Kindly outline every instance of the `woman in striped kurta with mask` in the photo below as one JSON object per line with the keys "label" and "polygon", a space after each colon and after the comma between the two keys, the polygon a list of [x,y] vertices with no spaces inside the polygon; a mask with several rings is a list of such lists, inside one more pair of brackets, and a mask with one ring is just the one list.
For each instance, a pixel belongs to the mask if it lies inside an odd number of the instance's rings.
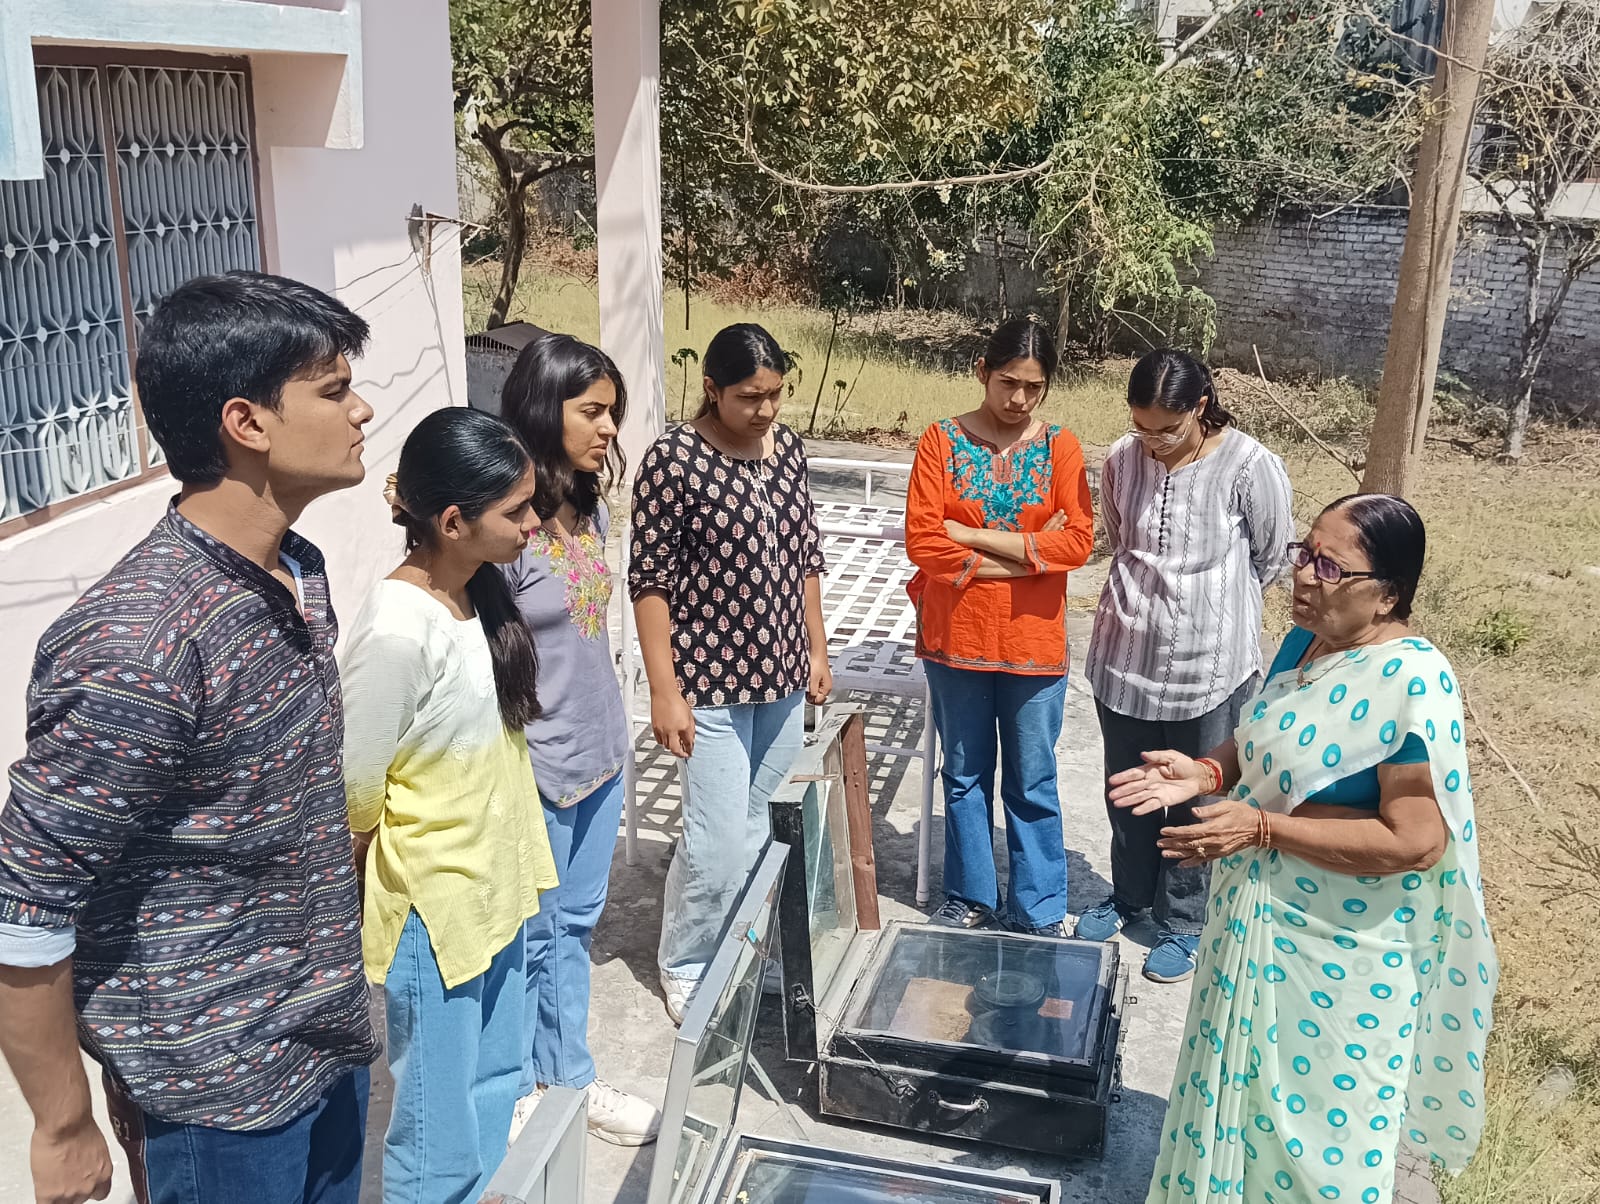
{"label": "woman in striped kurta with mask", "polygon": [[[1100,507],[1112,557],[1095,620],[1086,668],[1102,729],[1107,777],[1141,764],[1142,751],[1170,747],[1197,757],[1229,737],[1261,674],[1262,591],[1284,573],[1294,533],[1290,486],[1281,460],[1235,426],[1205,365],[1180,350],[1160,349],[1139,360],[1128,383],[1131,429],[1110,451],[1102,471]],[[1160,983],[1190,978],[1207,902],[1207,868],[1182,868],[1162,859],[1156,842],[1162,827],[1190,821],[1189,806],[1140,816],[1109,804],[1113,895],[1080,916],[1077,936],[1105,941],[1148,908],[1159,936],[1144,965],[1145,976]]]}

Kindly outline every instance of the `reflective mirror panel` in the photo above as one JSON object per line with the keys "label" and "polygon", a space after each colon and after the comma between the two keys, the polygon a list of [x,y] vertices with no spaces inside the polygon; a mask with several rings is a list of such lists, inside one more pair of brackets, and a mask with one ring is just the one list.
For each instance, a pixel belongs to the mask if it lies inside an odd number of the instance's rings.
{"label": "reflective mirror panel", "polygon": [[1111,974],[1105,946],[1091,942],[1025,937],[1013,934],[894,924],[883,934],[886,945],[873,960],[873,969],[855,993],[843,1026],[846,1031],[877,1034],[900,1040],[964,1045],[1009,1054],[1029,1054],[1055,1060],[1087,1062],[1096,1057],[1093,1029],[1109,992]]}
{"label": "reflective mirror panel", "polygon": [[[727,934],[686,1013],[675,1042],[664,1105],[660,1147],[649,1193],[650,1204],[684,1204],[700,1199],[721,1149],[734,1134],[741,1086],[749,1056],[761,986],[763,961],[771,955],[777,894],[787,847],[771,844],[751,878]],[[676,1144],[670,1165],[665,1160],[675,1136]]]}
{"label": "reflective mirror panel", "polygon": [[824,998],[856,931],[855,887],[851,859],[850,833],[839,743],[833,740],[823,753],[822,778],[807,784],[803,805],[806,842],[805,861],[815,998]]}
{"label": "reflective mirror panel", "polygon": [[916,1169],[909,1167],[890,1169],[831,1162],[823,1155],[816,1157],[794,1156],[754,1150],[743,1157],[730,1183],[719,1199],[719,1204],[930,1204],[1039,1204],[1041,1197],[1036,1193],[963,1183],[941,1176],[936,1168]]}

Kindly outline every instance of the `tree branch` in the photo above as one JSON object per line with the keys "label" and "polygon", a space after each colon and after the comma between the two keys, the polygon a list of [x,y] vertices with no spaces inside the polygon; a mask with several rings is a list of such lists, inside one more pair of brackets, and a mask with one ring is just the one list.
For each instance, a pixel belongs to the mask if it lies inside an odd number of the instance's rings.
{"label": "tree branch", "polygon": [[[934,188],[947,188],[1018,182],[1048,174],[1053,166],[1053,157],[1027,167],[952,177],[879,182],[849,185],[810,181],[789,175],[765,162],[755,149],[751,121],[747,112],[742,142],[745,154],[757,169],[790,188],[829,195],[853,195],[906,192]],[[1212,14],[1197,31],[1175,48],[1171,56],[1153,69],[1152,80],[1158,80],[1191,55],[1194,49],[1222,23],[1245,5],[1246,0],[1231,0]]]}
{"label": "tree branch", "polygon": [[742,148],[754,167],[787,187],[805,191],[835,195],[905,192],[923,189],[1015,182],[1044,175],[1052,168],[1053,158],[1027,167],[955,177],[901,181],[882,181],[869,184],[833,184],[810,181],[789,175],[766,163],[755,149],[750,125],[747,120]]}
{"label": "tree branch", "polygon": [[1260,378],[1269,399],[1292,420],[1296,423],[1318,448],[1352,474],[1359,486],[1361,479],[1360,474],[1352,464],[1315,434],[1306,423],[1278,398],[1270,383],[1265,375],[1258,349],[1252,344],[1252,349]]}
{"label": "tree branch", "polygon": [[1205,38],[1219,25],[1244,5],[1245,0],[1231,0],[1225,5],[1217,9],[1196,31],[1174,48],[1172,55],[1154,70],[1153,78],[1159,79],[1188,57],[1196,45]]}

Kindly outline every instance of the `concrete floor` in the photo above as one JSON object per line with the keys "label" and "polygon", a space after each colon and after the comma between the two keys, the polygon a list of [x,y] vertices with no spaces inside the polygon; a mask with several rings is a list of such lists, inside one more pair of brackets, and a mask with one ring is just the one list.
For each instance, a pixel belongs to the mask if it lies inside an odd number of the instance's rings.
{"label": "concrete floor", "polygon": [[[1158,986],[1137,976],[1153,931],[1145,921],[1120,937],[1132,975],[1123,1049],[1123,1087],[1113,1107],[1104,1158],[1064,1160],[881,1129],[800,1113],[810,1142],[891,1157],[1024,1172],[1062,1182],[1064,1204],[1137,1204],[1145,1198],[1187,1005],[1188,985]],[[675,1031],[661,1002],[655,960],[663,880],[678,822],[676,776],[669,759],[643,747],[640,751],[641,825],[638,865],[625,865],[620,842],[612,873],[610,901],[595,937],[591,1041],[601,1075],[617,1086],[660,1101]],[[1090,695],[1075,672],[1069,684],[1063,733],[1057,749],[1069,866],[1069,906],[1074,914],[1108,894],[1108,827],[1102,803],[1099,732]],[[874,757],[871,764],[875,841],[883,919],[917,919],[914,890],[921,766],[914,760]],[[657,1146],[627,1150],[589,1139],[587,1204],[642,1204]],[[0,1204],[28,1201],[27,1142],[30,1119],[12,1080],[0,1065]],[[803,1098],[804,1073],[782,1062],[780,1018],[770,998],[758,1024],[758,1054],[784,1099],[797,1102]],[[390,1085],[381,1063],[374,1070],[364,1201],[379,1204],[382,1133],[387,1120]],[[869,742],[916,745],[921,731],[921,706],[870,707]],[[741,1121],[748,1132],[794,1139],[789,1112],[747,1085]],[[857,483],[845,472],[817,472],[817,497],[856,501]],[[1395,1198],[1409,1204],[1435,1204],[1437,1197],[1423,1171],[1404,1173]],[[855,445],[813,442],[812,454],[900,460],[909,454]],[[1068,629],[1074,665],[1082,665],[1089,628],[1087,612],[1069,614]],[[1070,578],[1071,595],[1093,598],[1103,579],[1103,566],[1093,564]],[[118,1166],[114,1204],[130,1204],[126,1166],[112,1143]],[[880,477],[875,500],[900,499],[904,492]],[[941,818],[935,814],[934,899],[937,903]],[[996,857],[1004,864],[1004,840],[997,838]]]}
{"label": "concrete floor", "polygon": [[[1125,940],[1137,984],[1126,1021],[1122,1097],[1112,1110],[1106,1153],[1101,1160],[1064,1160],[953,1141],[933,1141],[908,1133],[808,1115],[803,1122],[813,1143],[887,1156],[1020,1171],[1061,1181],[1068,1204],[1133,1204],[1144,1199],[1187,1003],[1187,987],[1158,987],[1136,977],[1150,933],[1137,927]],[[590,1022],[592,1042],[602,1076],[658,1100],[664,1088],[673,1031],[660,1000],[654,959],[661,894],[676,806],[675,792],[660,790],[652,800],[636,867],[615,863],[611,900],[595,940],[595,998],[607,1001]],[[1106,853],[1109,834],[1098,789],[1100,755],[1092,699],[1076,680],[1069,686],[1063,737],[1058,747],[1069,856],[1069,905],[1075,913],[1109,894]],[[914,896],[920,767],[917,762],[873,758],[875,842],[883,920],[920,918]],[[654,1150],[622,1150],[591,1139],[588,1204],[632,1204],[643,1199]],[[759,1019],[759,1055],[781,1092],[791,1103],[801,1101],[805,1075],[782,1061],[780,1016],[770,1005]],[[782,1111],[748,1083],[742,1119],[749,1132],[794,1139]],[[920,729],[920,707],[870,712],[869,742],[893,725],[915,735]],[[1075,655],[1081,658],[1088,625],[1085,616],[1070,623]],[[942,825],[932,834],[935,851],[942,847]],[[938,854],[933,887],[938,900]],[[1004,864],[1003,838],[995,851]]]}

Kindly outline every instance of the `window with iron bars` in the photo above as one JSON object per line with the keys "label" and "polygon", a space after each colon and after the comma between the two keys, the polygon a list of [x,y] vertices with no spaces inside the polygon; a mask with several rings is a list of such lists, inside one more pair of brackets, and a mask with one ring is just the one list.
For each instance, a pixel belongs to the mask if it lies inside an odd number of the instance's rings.
{"label": "window with iron bars", "polygon": [[159,298],[192,276],[261,267],[257,183],[248,68],[244,62],[87,52],[40,62],[36,68],[45,173],[40,180],[0,180],[0,535],[54,516],[81,501],[163,472],[161,451],[146,431],[131,384],[140,325]]}

